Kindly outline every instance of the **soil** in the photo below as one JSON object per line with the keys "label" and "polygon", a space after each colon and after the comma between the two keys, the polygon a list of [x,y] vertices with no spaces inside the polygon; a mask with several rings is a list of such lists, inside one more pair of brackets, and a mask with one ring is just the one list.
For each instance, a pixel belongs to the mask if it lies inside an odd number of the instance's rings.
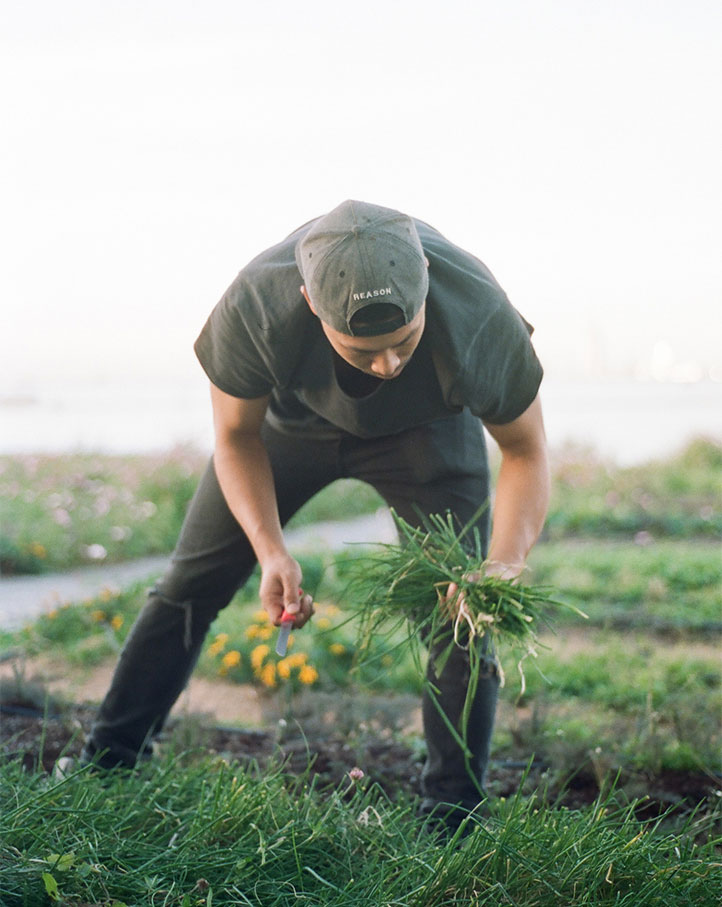
{"label": "soil", "polygon": [[[207,687],[196,688],[195,695],[176,708],[161,739],[160,748],[218,754],[225,759],[260,768],[281,764],[291,777],[309,773],[317,776],[317,787],[337,787],[352,768],[359,766],[370,781],[376,783],[389,795],[419,796],[423,758],[417,698],[412,696],[327,693],[311,691],[298,695],[291,704],[278,697],[264,696],[253,689],[232,689],[235,708],[243,701],[256,706],[264,722],[257,727],[238,727],[223,723],[213,707],[227,702],[228,691],[217,689],[218,685],[206,681]],[[47,688],[25,682],[20,689],[5,681],[0,690],[0,755],[21,761],[28,770],[50,772],[59,755],[77,755],[98,707],[90,703],[74,704],[47,697]],[[528,754],[520,752],[517,758],[490,762],[486,785],[492,797],[512,797],[520,788],[525,795],[535,790],[546,799],[573,809],[595,802],[600,790],[592,768],[578,770],[571,778],[558,776],[541,760],[528,765]],[[655,776],[637,773],[620,778],[617,789],[631,797],[646,796],[637,811],[640,819],[651,820],[667,811],[679,820],[696,808],[707,811],[719,809],[720,778],[703,773],[665,771]],[[201,688],[209,695],[201,698]]]}

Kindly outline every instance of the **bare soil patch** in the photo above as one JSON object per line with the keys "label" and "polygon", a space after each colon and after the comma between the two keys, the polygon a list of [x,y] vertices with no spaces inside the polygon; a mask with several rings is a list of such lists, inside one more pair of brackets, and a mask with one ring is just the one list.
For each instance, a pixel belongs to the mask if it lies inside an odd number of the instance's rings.
{"label": "bare soil patch", "polygon": [[[318,787],[337,787],[350,769],[357,766],[390,795],[419,796],[423,759],[418,702],[414,696],[305,692],[290,703],[279,696],[266,696],[254,690],[196,679],[195,690],[180,700],[159,745],[180,752],[206,752],[262,769],[280,766],[291,776],[315,774]],[[0,756],[21,761],[28,770],[50,772],[59,755],[77,755],[98,707],[91,703],[71,704],[49,697],[41,684],[26,683],[22,690],[6,682],[0,690]],[[554,767],[539,760],[529,766],[529,753],[519,752],[518,758],[491,762],[486,783],[491,796],[511,797],[521,788],[524,794],[537,790],[546,799],[575,809],[594,802],[600,791],[593,772],[581,769],[571,777],[555,776]],[[655,776],[638,772],[620,779],[619,791],[648,797],[638,810],[641,819],[652,819],[669,809],[680,818],[702,804],[702,810],[718,808],[720,779],[704,773],[666,771]],[[236,720],[240,703],[247,701],[258,720],[254,726],[232,726],[224,721],[230,698]]]}

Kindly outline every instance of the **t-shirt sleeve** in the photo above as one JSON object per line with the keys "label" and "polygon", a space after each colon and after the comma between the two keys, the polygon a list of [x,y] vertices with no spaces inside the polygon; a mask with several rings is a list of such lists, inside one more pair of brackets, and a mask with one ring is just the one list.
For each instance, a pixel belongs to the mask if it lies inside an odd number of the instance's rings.
{"label": "t-shirt sleeve", "polygon": [[472,412],[489,424],[506,424],[521,415],[536,398],[543,375],[543,370],[534,350],[530,337],[533,329],[506,300],[488,319],[469,345],[462,395]]}
{"label": "t-shirt sleeve", "polygon": [[229,290],[214,308],[194,345],[194,349],[201,365],[212,383],[227,394],[241,398],[252,399],[268,395],[274,387],[274,380],[259,347],[258,337],[262,334],[258,325],[253,323],[253,311],[245,311],[238,301],[237,294]]}

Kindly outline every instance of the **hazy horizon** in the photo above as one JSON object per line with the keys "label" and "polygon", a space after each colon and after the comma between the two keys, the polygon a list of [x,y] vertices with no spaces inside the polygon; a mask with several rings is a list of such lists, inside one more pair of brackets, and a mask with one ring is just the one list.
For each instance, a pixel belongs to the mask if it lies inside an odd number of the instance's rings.
{"label": "hazy horizon", "polygon": [[84,0],[57,5],[44,0],[7,9],[0,41],[0,98],[5,135],[0,178],[4,208],[0,292],[3,300],[0,393],[18,393],[35,382],[75,377],[91,381],[123,375],[153,380],[196,373],[192,343],[214,304],[240,268],[258,252],[345,198],[356,197],[398,208],[429,222],[487,263],[518,309],[536,326],[535,343],[548,375],[556,378],[633,377],[673,381],[720,380],[719,329],[722,280],[722,130],[718,95],[722,77],[722,9],[712,2],[581,4],[567,0],[479,3],[369,2],[349,32],[346,9],[321,0],[299,7],[288,0],[266,7],[213,0],[201,6],[163,1],[100,5]]}

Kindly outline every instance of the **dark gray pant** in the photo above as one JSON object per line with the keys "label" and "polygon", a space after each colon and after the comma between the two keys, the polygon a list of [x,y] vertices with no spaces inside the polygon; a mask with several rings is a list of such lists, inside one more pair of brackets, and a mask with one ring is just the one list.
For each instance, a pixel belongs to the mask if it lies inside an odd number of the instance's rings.
{"label": "dark gray pant", "polygon": [[[169,569],[153,590],[127,638],[112,681],[86,746],[86,757],[107,749],[103,764],[133,763],[149,753],[148,741],[161,729],[172,706],[188,681],[211,623],[253,571],[257,561],[247,539],[227,507],[211,461],[191,502]],[[282,432],[264,424],[263,437],[271,460],[281,520],[283,524],[315,493],[338,478],[351,477],[370,483],[406,521],[419,523],[417,508],[424,514],[452,512],[463,525],[475,516],[489,496],[487,456],[481,423],[468,412],[391,436],[367,440],[342,433],[322,439]],[[488,659],[478,686],[468,727],[468,744],[473,754],[470,779],[463,753],[438,711],[438,705],[458,728],[468,683],[468,656],[457,647],[438,678],[429,662],[427,673],[439,691],[436,705],[425,692],[422,705],[428,757],[423,776],[424,793],[428,801],[459,802],[470,808],[477,803],[487,761],[496,705],[499,678],[492,658]],[[489,529],[488,511],[480,518],[479,529],[486,546]]]}

